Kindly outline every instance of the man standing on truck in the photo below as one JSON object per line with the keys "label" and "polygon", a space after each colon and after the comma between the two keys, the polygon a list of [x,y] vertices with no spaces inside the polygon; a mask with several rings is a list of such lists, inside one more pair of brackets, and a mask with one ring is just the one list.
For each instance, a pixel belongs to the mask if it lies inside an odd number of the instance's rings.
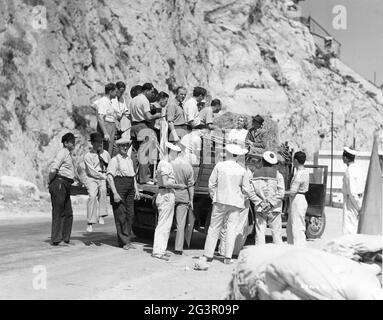
{"label": "man standing on truck", "polygon": [[228,153],[228,160],[217,163],[213,170],[209,179],[209,191],[213,204],[210,223],[204,249],[204,256],[200,257],[193,268],[196,270],[207,270],[211,261],[212,261],[216,245],[221,231],[224,226],[225,219],[227,224],[225,244],[225,256],[224,263],[229,264],[234,261],[231,260],[236,236],[236,227],[240,211],[245,208],[245,198],[244,193],[247,194],[249,190],[247,180],[246,169],[238,163],[239,156],[244,155],[249,151],[245,148],[234,144],[228,144],[225,148]]}
{"label": "man standing on truck", "polygon": [[252,128],[250,128],[246,137],[246,144],[251,147],[249,148],[253,151],[252,152],[262,155],[265,150],[266,146],[264,139],[265,131],[263,128],[264,120],[263,116],[257,115],[256,116],[252,118]]}
{"label": "man standing on truck", "polygon": [[[142,92],[132,99],[129,104],[129,108],[131,112],[132,124],[131,131],[131,135],[133,146],[137,154],[140,146],[145,141],[138,141],[138,135],[141,130],[149,130],[151,126],[151,122],[161,117],[161,113],[156,113],[152,115],[151,112],[150,101],[154,98],[155,92],[154,86],[150,83],[145,83],[142,87]],[[148,182],[153,185],[153,183],[150,179],[150,174],[149,163],[143,163],[142,159],[139,164],[139,183],[143,184]]]}
{"label": "man standing on truck", "polygon": [[87,232],[93,232],[93,227],[92,225],[97,223],[104,224],[104,217],[108,216],[107,208],[106,169],[111,159],[109,153],[105,150],[103,150],[102,142],[103,142],[101,134],[97,132],[90,134],[90,141],[92,145],[92,149],[84,156],[84,160],[86,176],[86,185],[89,196],[87,206],[87,222],[88,220]]}
{"label": "man standing on truck", "polygon": [[343,177],[343,219],[342,228],[343,234],[356,234],[357,232],[359,216],[362,205],[363,199],[364,188],[365,184],[364,185],[360,170],[355,164],[355,157],[357,154],[357,152],[351,148],[345,147],[343,154],[343,161],[347,166],[346,170]]}
{"label": "man standing on truck", "polygon": [[113,105],[112,101],[117,95],[117,88],[114,83],[110,83],[105,86],[105,96],[93,103],[96,109],[97,119],[97,131],[101,133],[105,142],[104,148],[112,155],[113,148],[116,130],[116,123],[118,114],[118,110]]}
{"label": "man standing on truck", "polygon": [[184,108],[185,118],[188,125],[191,130],[195,128],[199,128],[201,125],[201,120],[199,114],[198,103],[205,99],[207,92],[208,91],[204,88],[200,87],[195,87],[193,90],[193,96],[186,101],[184,105]]}
{"label": "man standing on truck", "polygon": [[176,237],[175,242],[175,249],[174,253],[178,255],[182,255],[183,251],[185,225],[188,217],[188,213],[193,215],[194,184],[194,175],[193,168],[186,156],[185,152],[182,152],[178,157],[170,162],[173,168],[175,180],[176,183],[186,185],[187,189],[175,189],[175,210],[177,229]]}
{"label": "man standing on truck", "polygon": [[186,124],[185,116],[183,107],[183,103],[185,99],[187,92],[186,88],[180,86],[177,88],[175,97],[169,101],[167,109],[167,120],[169,124],[169,141],[173,143],[180,141],[184,135],[188,133],[188,128]]}

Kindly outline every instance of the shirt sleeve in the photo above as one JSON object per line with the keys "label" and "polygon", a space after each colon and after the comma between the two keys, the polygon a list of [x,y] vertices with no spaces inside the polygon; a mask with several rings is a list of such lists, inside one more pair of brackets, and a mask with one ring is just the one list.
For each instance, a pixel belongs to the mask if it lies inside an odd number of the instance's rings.
{"label": "shirt sleeve", "polygon": [[107,111],[107,106],[104,100],[105,99],[101,99],[96,105],[97,107],[97,111],[99,115],[106,115]]}
{"label": "shirt sleeve", "polygon": [[52,170],[59,170],[65,159],[67,155],[66,149],[61,149],[57,154],[52,164],[51,169]]}
{"label": "shirt sleeve", "polygon": [[101,179],[104,177],[101,173],[97,171],[92,160],[91,153],[87,153],[84,157],[85,170],[86,170],[87,175],[96,179]]}
{"label": "shirt sleeve", "polygon": [[215,196],[217,188],[218,176],[218,163],[214,168],[210,176],[208,186],[209,184],[209,190],[210,198],[213,200]]}
{"label": "shirt sleeve", "polygon": [[213,122],[213,113],[211,107],[207,107],[205,113],[205,118],[206,124],[212,124]]}
{"label": "shirt sleeve", "polygon": [[358,174],[354,168],[353,169],[349,171],[348,177],[348,181],[347,185],[349,190],[347,190],[351,201],[354,206],[358,211],[361,210],[362,202],[362,197],[358,195],[363,194],[360,190],[360,188],[361,180]]}
{"label": "shirt sleeve", "polygon": [[188,101],[185,103],[184,110],[185,114],[186,122],[189,122],[197,118],[198,116],[198,107],[192,103],[194,102],[192,101]]}
{"label": "shirt sleeve", "polygon": [[188,187],[193,187],[194,185],[194,171],[192,166],[190,166],[190,173],[188,177],[187,184]]}
{"label": "shirt sleeve", "polygon": [[242,190],[245,196],[256,205],[258,205],[261,201],[261,200],[256,193],[250,181],[251,177],[251,173],[247,172],[249,171],[247,169],[246,172],[244,175],[242,187]]}
{"label": "shirt sleeve", "polygon": [[267,200],[269,201],[269,202],[274,208],[278,206],[283,199],[285,191],[284,179],[282,175],[278,172],[277,173],[277,190],[275,196]]}
{"label": "shirt sleeve", "polygon": [[166,163],[162,163],[161,167],[160,168],[160,172],[161,176],[170,176],[172,173],[172,166],[170,164]]}
{"label": "shirt sleeve", "polygon": [[109,174],[113,176],[114,177],[116,176],[117,170],[117,161],[116,157],[115,157],[111,159],[107,168],[107,174]]}
{"label": "shirt sleeve", "polygon": [[142,106],[144,113],[149,112],[151,111],[150,104],[150,103],[146,98],[144,99],[143,97],[141,104],[142,104],[141,108]]}
{"label": "shirt sleeve", "polygon": [[175,113],[176,109],[174,103],[170,103],[167,108],[166,119],[167,117],[168,122],[174,122],[175,118]]}
{"label": "shirt sleeve", "polygon": [[298,192],[301,184],[301,178],[299,173],[296,173],[293,178],[290,188],[290,192],[295,194],[296,193]]}

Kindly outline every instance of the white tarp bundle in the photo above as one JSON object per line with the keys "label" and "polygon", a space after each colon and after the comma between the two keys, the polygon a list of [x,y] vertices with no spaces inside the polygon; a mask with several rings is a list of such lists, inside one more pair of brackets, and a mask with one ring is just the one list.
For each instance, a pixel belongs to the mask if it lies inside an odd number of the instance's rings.
{"label": "white tarp bundle", "polygon": [[260,246],[254,246],[244,249],[241,253],[229,287],[228,299],[280,300],[301,299],[335,299],[340,300],[383,299],[383,291],[376,276],[376,270],[371,270],[357,262],[344,257],[313,248],[297,247],[290,245],[281,245],[267,244]]}
{"label": "white tarp bundle", "polygon": [[383,244],[383,237],[378,235],[355,234],[353,235],[345,235],[338,238],[332,240],[324,244],[321,248],[324,251],[340,255],[358,261],[362,261],[366,254],[382,254]]}

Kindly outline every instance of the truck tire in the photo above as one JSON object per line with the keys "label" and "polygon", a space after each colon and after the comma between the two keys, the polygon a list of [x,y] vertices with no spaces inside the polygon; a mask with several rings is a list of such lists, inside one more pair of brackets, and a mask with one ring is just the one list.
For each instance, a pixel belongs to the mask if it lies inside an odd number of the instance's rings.
{"label": "truck tire", "polygon": [[326,216],[324,212],[323,213],[321,217],[313,216],[308,216],[307,220],[306,221],[306,235],[307,239],[316,239],[321,237],[324,232],[326,224]]}
{"label": "truck tire", "polygon": [[136,226],[133,225],[132,228],[134,234],[139,238],[146,239],[150,239],[150,240],[154,239],[154,233],[155,229],[151,229],[143,228]]}

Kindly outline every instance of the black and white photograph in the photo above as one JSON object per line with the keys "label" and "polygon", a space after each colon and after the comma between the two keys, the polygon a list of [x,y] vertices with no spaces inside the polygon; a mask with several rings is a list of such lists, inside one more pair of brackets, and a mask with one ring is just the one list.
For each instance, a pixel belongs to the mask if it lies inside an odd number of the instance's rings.
{"label": "black and white photograph", "polygon": [[383,300],[382,250],[383,238],[383,0],[0,0],[0,300],[98,300],[141,301],[139,306],[131,305],[142,318],[164,315],[170,318],[194,315],[225,315],[234,318],[245,313],[244,300]]}

